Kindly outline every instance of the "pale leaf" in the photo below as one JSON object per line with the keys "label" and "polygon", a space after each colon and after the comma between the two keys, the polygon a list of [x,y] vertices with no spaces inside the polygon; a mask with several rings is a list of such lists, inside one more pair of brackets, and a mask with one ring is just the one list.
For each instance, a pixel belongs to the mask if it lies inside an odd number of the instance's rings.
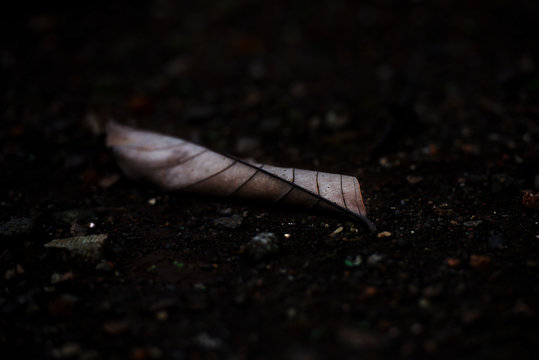
{"label": "pale leaf", "polygon": [[112,148],[123,171],[130,178],[150,181],[168,190],[178,190],[223,197],[233,197],[258,200],[274,203],[291,204],[309,208],[338,210],[362,220],[371,231],[375,231],[375,227],[367,218],[358,180],[352,176],[291,168],[284,168],[251,162],[215,152],[182,139],[147,131],[138,130],[112,122],[107,125],[107,145]]}

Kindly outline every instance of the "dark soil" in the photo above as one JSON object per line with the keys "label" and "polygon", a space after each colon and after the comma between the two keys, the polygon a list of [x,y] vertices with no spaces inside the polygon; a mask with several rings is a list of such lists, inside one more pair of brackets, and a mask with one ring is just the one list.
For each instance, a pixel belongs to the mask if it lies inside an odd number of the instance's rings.
{"label": "dark soil", "polygon": [[[0,53],[2,77],[0,147],[1,176],[0,231],[0,358],[15,350],[16,358],[198,359],[203,358],[250,359],[341,359],[432,356],[442,358],[531,359],[539,347],[539,213],[536,195],[539,190],[539,47],[534,33],[539,15],[538,2],[481,1],[271,2],[233,0],[178,2],[168,1],[100,1],[63,7],[47,3],[2,12]],[[214,149],[267,163],[355,175],[359,178],[370,217],[380,232],[374,235],[343,215],[225,201],[162,191],[149,184],[136,183],[123,177],[96,126],[107,118],[189,139]],[[43,246],[52,240],[92,234],[108,234],[102,259],[72,258],[69,253]],[[248,248],[250,239],[263,232],[275,233],[278,245],[260,256]]]}

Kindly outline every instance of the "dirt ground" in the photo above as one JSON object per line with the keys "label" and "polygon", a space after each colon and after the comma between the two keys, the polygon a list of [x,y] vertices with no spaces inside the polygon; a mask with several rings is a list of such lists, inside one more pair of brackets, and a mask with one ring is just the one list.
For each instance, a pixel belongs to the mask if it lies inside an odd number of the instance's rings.
{"label": "dirt ground", "polygon": [[[539,5],[532,1],[375,1],[265,2],[234,0],[179,2],[165,0],[76,3],[67,8],[47,2],[2,13],[0,137],[0,357],[14,349],[17,358],[48,359],[372,359],[391,358],[532,359],[539,347],[539,45],[532,35],[539,17]],[[171,193],[123,177],[97,126],[110,117],[122,123],[175,135],[223,152],[266,163],[354,175],[360,180],[369,216],[379,229],[373,234],[347,216]],[[74,251],[45,247],[51,240],[106,234],[102,253],[74,255]],[[269,235],[271,247],[259,247],[251,239]]]}

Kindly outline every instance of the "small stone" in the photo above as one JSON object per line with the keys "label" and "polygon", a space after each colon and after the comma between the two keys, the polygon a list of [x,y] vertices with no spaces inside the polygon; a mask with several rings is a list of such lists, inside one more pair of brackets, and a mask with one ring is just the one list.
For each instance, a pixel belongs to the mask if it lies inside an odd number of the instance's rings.
{"label": "small stone", "polygon": [[216,337],[210,335],[204,332],[205,333],[201,333],[196,337],[195,342],[201,347],[207,350],[215,350],[219,349],[222,345],[222,340]]}
{"label": "small stone", "polygon": [[297,310],[293,307],[291,307],[287,309],[286,314],[287,318],[290,319],[294,318],[297,314]]}
{"label": "small stone", "polygon": [[491,262],[492,261],[490,257],[483,255],[471,255],[470,258],[469,263],[470,267],[475,268],[484,268],[488,266]]}
{"label": "small stone", "polygon": [[451,267],[457,267],[461,264],[461,260],[457,258],[449,257],[451,258],[447,258],[446,261],[447,265]]}
{"label": "small stone", "polygon": [[21,266],[23,265],[17,264],[15,268],[15,270],[18,275],[23,274],[24,274],[24,268]]}
{"label": "small stone", "polygon": [[422,181],[423,179],[423,177],[421,176],[413,175],[410,175],[406,176],[406,179],[409,184],[414,185]]}
{"label": "small stone", "polygon": [[461,317],[461,321],[465,324],[470,324],[474,322],[480,318],[482,314],[481,315],[481,310],[477,309],[467,309],[462,313]]}
{"label": "small stone", "polygon": [[5,237],[18,236],[28,234],[33,230],[34,224],[33,220],[29,218],[13,218],[5,222],[0,225],[0,236],[7,236]]}
{"label": "small stone", "polygon": [[98,181],[98,184],[101,188],[106,189],[112,186],[120,180],[120,175],[116,173],[112,174],[110,174],[103,177]]}
{"label": "small stone", "polygon": [[430,304],[429,300],[423,297],[421,297],[418,301],[418,306],[421,308],[425,309],[429,307],[430,305]]}
{"label": "small stone", "polygon": [[469,227],[476,227],[482,223],[484,221],[480,220],[475,220],[473,221],[466,221],[462,223],[464,226]]}
{"label": "small stone", "polygon": [[117,335],[125,332],[129,330],[130,326],[127,322],[123,321],[111,321],[104,323],[102,326],[102,330],[106,333],[110,335]]}
{"label": "small stone", "polygon": [[379,158],[378,162],[381,167],[388,169],[392,167],[393,165],[387,157],[383,157]]}
{"label": "small stone", "polygon": [[388,237],[392,236],[392,233],[388,231],[384,231],[382,232],[381,232],[377,234],[377,238],[381,238]]}
{"label": "small stone", "polygon": [[372,286],[367,286],[360,297],[360,299],[365,299],[370,298],[377,294],[379,291],[376,287]]}
{"label": "small stone", "polygon": [[370,265],[376,265],[381,262],[381,261],[384,257],[384,255],[378,254],[375,253],[375,254],[370,255],[367,260],[367,263]]}
{"label": "small stone", "polygon": [[331,130],[336,131],[342,129],[348,122],[349,121],[348,116],[344,115],[340,115],[335,112],[331,111],[326,114],[325,123]]}
{"label": "small stone", "polygon": [[78,256],[84,258],[85,260],[96,261],[102,258],[103,252],[103,247],[108,236],[107,234],[80,236],[62,239],[56,239],[44,245],[44,247],[66,249],[70,255],[75,257]]}
{"label": "small stone", "polygon": [[113,270],[113,268],[112,263],[104,259],[101,259],[96,265],[95,270],[98,271],[105,272],[109,272]]}
{"label": "small stone", "polygon": [[216,226],[220,226],[231,229],[235,229],[239,227],[242,223],[243,222],[243,218],[240,214],[235,214],[231,216],[218,218],[213,220],[213,225]]}
{"label": "small stone", "polygon": [[158,311],[155,315],[156,320],[162,321],[166,321],[168,318],[168,312],[164,310],[160,310],[162,311]]}
{"label": "small stone", "polygon": [[74,276],[73,272],[69,271],[67,273],[61,274],[56,272],[51,275],[51,284],[54,284],[62,282],[69,280],[73,280]]}
{"label": "small stone", "polygon": [[72,358],[77,357],[81,355],[81,349],[79,344],[70,342],[62,345],[62,347],[55,349],[53,349],[52,354],[55,358],[60,358],[58,359],[67,358]]}
{"label": "small stone", "polygon": [[157,199],[155,198],[149,198],[151,199],[147,199],[149,200],[147,201],[149,205],[153,206],[154,205],[157,203]]}
{"label": "small stone", "polygon": [[228,207],[228,208],[221,209],[219,212],[220,215],[227,216],[232,215],[232,208]]}
{"label": "small stone", "polygon": [[277,236],[273,233],[269,232],[260,233],[253,237],[244,247],[244,251],[257,262],[273,254],[277,253],[279,249]]}
{"label": "small stone", "polygon": [[339,227],[333,231],[330,235],[330,237],[335,237],[335,236],[343,231],[343,227],[341,226]]}
{"label": "small stone", "polygon": [[436,284],[438,285],[430,285],[423,289],[423,293],[425,297],[430,298],[436,297],[440,295],[441,294],[443,290],[443,286],[440,284]]}
{"label": "small stone", "polygon": [[9,280],[15,277],[16,275],[16,271],[14,269],[10,269],[5,272],[4,275],[5,280]]}

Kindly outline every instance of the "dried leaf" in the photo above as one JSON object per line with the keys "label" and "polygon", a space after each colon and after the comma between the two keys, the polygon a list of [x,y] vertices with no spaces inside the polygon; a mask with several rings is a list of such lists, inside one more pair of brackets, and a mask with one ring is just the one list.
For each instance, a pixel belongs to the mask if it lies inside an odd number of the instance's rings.
{"label": "dried leaf", "polygon": [[168,190],[178,190],[224,197],[234,197],[258,200],[275,203],[292,204],[311,208],[339,210],[362,220],[371,231],[375,231],[375,227],[367,218],[358,180],[351,176],[291,168],[283,168],[256,163],[217,153],[206,148],[181,139],[152,132],[138,130],[112,122],[107,125],[107,145],[112,148],[117,158],[119,165],[127,176],[133,179],[145,180],[155,183]]}
{"label": "dried leaf", "polygon": [[95,235],[79,236],[62,239],[56,239],[43,245],[46,247],[53,248],[67,249],[72,256],[80,256],[88,260],[98,260],[102,257],[104,244],[108,237],[107,233]]}

